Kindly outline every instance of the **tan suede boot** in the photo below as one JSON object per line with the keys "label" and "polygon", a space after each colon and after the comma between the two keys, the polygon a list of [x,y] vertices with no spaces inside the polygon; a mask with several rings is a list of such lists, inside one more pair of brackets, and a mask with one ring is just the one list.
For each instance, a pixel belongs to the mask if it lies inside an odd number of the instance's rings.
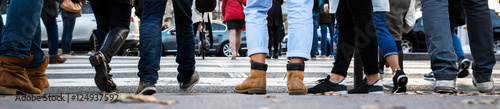
{"label": "tan suede boot", "polygon": [[290,95],[306,95],[307,93],[307,89],[303,82],[304,76],[304,69],[305,65],[301,63],[288,63],[287,66],[287,73],[285,76],[287,79],[287,86],[289,94]]}
{"label": "tan suede boot", "polygon": [[244,83],[240,83],[235,86],[234,92],[238,93],[253,94],[266,94],[266,78],[267,64],[259,63],[251,61],[251,72],[247,78],[242,82]]}
{"label": "tan suede boot", "polygon": [[28,76],[25,70],[26,67],[32,62],[33,58],[33,56],[32,56],[25,58],[19,58],[7,56],[0,56],[0,94],[16,94],[16,92],[35,94],[41,94],[41,91],[37,88],[34,87],[28,78]]}
{"label": "tan suede boot", "polygon": [[45,73],[49,62],[49,58],[47,57],[46,57],[44,62],[41,66],[33,68],[27,68],[26,71],[28,75],[29,80],[30,80],[34,87],[38,88],[39,89],[43,92],[43,90],[49,88],[49,82],[47,80],[46,75]]}

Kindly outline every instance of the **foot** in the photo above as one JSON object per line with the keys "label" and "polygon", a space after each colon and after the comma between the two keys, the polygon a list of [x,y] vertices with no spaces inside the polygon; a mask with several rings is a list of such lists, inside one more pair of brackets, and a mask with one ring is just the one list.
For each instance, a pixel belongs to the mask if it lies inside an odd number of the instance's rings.
{"label": "foot", "polygon": [[308,89],[308,93],[314,94],[317,93],[330,92],[330,91],[334,92],[338,94],[347,94],[347,88],[345,84],[346,84],[345,80],[341,80],[343,81],[337,83],[333,83],[329,80],[330,78],[330,76],[328,76],[324,79],[321,79],[317,81],[318,83],[317,85],[313,87]]}
{"label": "foot", "polygon": [[67,59],[64,57],[60,57],[59,55],[55,57],[50,57],[49,60],[49,64],[57,64],[64,63]]}
{"label": "foot", "polygon": [[366,78],[365,80],[353,89],[348,91],[349,94],[384,94],[382,83],[380,80],[377,80],[375,83],[371,84],[367,84],[366,82]]}
{"label": "foot", "polygon": [[473,84],[480,93],[490,93],[494,92],[494,81],[490,79],[490,80],[491,81],[487,82],[478,83],[474,77],[473,79]]}
{"label": "foot", "polygon": [[456,84],[455,81],[457,80],[436,80],[436,81],[433,88],[434,92],[439,93],[454,93],[458,92],[456,88]]}
{"label": "foot", "polygon": [[393,88],[392,93],[402,92],[406,92],[406,86],[408,82],[408,78],[402,70],[397,70],[394,75],[392,80],[393,82]]}
{"label": "foot", "polygon": [[156,93],[156,91],[157,93],[155,84],[147,84],[149,83],[140,82],[138,87],[135,92],[135,94],[142,95],[152,95]]}
{"label": "foot", "polygon": [[237,55],[232,55],[231,60],[235,60],[237,57]]}
{"label": "foot", "polygon": [[424,77],[425,80],[434,81],[436,80],[433,72],[428,73],[430,74],[425,74]]}
{"label": "foot", "polygon": [[273,55],[272,58],[274,59],[278,59],[278,55]]}
{"label": "foot", "polygon": [[241,83],[235,85],[234,91],[235,93],[250,94],[266,94],[266,78],[267,64],[251,61],[251,71],[247,78]]}
{"label": "foot", "polygon": [[110,93],[111,92],[115,90],[116,90],[116,85],[112,79],[112,74],[110,74],[111,69],[109,65],[109,63],[105,57],[101,52],[98,52],[89,57],[89,61],[96,71],[96,73],[94,79],[95,82],[98,88],[102,91]]}
{"label": "foot", "polygon": [[179,81],[180,89],[184,91],[188,91],[195,85],[199,82],[199,77],[200,79],[198,72],[196,71],[195,70],[191,78],[191,79],[188,83],[184,83],[180,82]]}
{"label": "foot", "polygon": [[459,69],[457,77],[459,78],[463,78],[469,75],[469,73],[468,69],[471,64],[471,61],[468,59],[464,57],[460,59],[459,62],[459,66],[458,64]]}

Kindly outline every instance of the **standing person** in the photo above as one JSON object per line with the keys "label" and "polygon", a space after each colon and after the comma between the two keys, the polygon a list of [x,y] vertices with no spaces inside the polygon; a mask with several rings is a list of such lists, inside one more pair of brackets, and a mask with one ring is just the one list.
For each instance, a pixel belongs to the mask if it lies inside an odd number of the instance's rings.
{"label": "standing person", "polygon": [[268,17],[267,18],[268,25],[267,23],[268,28],[269,40],[268,46],[269,54],[265,57],[268,58],[278,59],[279,53],[279,45],[281,41],[280,38],[279,33],[279,29],[283,27],[283,22],[281,5],[283,4],[283,0],[271,0],[273,1],[272,6],[267,13]]}
{"label": "standing person", "polygon": [[[456,28],[457,27],[465,24],[465,15],[464,10],[462,4],[462,0],[451,0],[447,2],[449,3],[448,10],[450,18],[450,28],[453,42],[453,46],[456,54],[458,58],[457,60],[458,64],[458,78],[462,78],[467,77],[469,73],[468,69],[471,64],[471,61],[467,58],[465,56],[462,47],[460,39],[458,37],[455,32]],[[431,71],[431,73],[424,75],[424,79],[429,80],[435,80],[434,74]]]}
{"label": "standing person", "polygon": [[243,12],[243,6],[245,6],[247,2],[246,0],[223,0],[221,9],[222,9],[223,18],[223,22],[227,24],[230,36],[230,44],[232,52],[232,58],[230,59],[237,59],[235,58],[239,56],[239,50],[241,42],[241,34],[245,21],[245,15]]}
{"label": "standing person", "polygon": [[340,0],[326,0],[324,6],[325,13],[329,13],[330,15],[331,20],[334,25],[334,31],[332,36],[330,40],[332,43],[332,45],[330,49],[330,53],[332,54],[334,59],[336,59],[336,51],[338,51],[334,48],[336,48],[337,40],[337,33],[338,33],[337,29],[336,18],[335,13],[336,13],[339,1]]}
{"label": "standing person", "polygon": [[[333,45],[334,42],[332,40],[329,44],[328,41],[328,35],[327,35],[328,33],[331,39],[335,38],[334,35],[334,28],[333,23],[330,17],[331,17],[331,15],[323,11],[320,12],[323,12],[319,14],[319,21],[318,23],[320,27],[321,31],[321,55],[318,57],[322,58],[326,58],[328,54],[332,55],[333,56],[335,54],[329,53],[327,52],[329,47],[331,48],[335,47]],[[319,6],[322,7],[324,6]]]}
{"label": "standing person", "polygon": [[[332,91],[343,94],[349,93],[352,94],[364,93],[371,94],[384,94],[381,80],[379,80],[377,59],[378,55],[377,42],[377,35],[375,31],[375,27],[373,21],[373,8],[371,0],[340,0],[338,5],[337,16],[339,28],[338,38],[339,38],[337,57],[331,72],[331,75],[327,76],[324,80],[320,80],[320,84],[308,89],[310,93],[319,93]],[[354,52],[358,52],[361,56],[361,62],[362,60],[365,75],[365,79],[353,89],[348,91],[347,90],[345,78]]]}
{"label": "standing person", "polygon": [[[63,30],[61,46],[62,46],[62,53],[66,55],[73,55],[71,48],[73,33],[73,32],[75,25],[77,14],[78,13],[74,13],[63,10],[61,10],[61,14],[63,22]],[[71,0],[75,3],[80,3],[80,1],[76,0]]]}
{"label": "standing person", "polygon": [[[427,47],[431,60],[431,65],[436,81],[433,88],[434,91],[440,93],[452,93],[456,92],[456,81],[458,69],[456,63],[457,56],[454,52],[453,44],[451,34],[448,8],[448,0],[422,0],[423,10],[423,17],[424,29],[426,32],[426,39]],[[473,83],[477,90],[482,93],[494,92],[494,83],[491,77],[493,68],[496,63],[493,48],[493,34],[491,18],[488,6],[488,0],[463,0],[462,4],[465,10],[468,32],[472,55],[475,61],[472,66],[473,72]]]}
{"label": "standing person", "polygon": [[44,58],[45,56],[41,48],[41,34],[40,19],[42,11],[43,0],[11,0],[8,8],[5,29],[4,27],[0,47],[0,62],[2,63],[0,66],[0,94],[14,95],[18,92],[22,92],[32,94],[41,94],[43,90],[49,88],[49,84],[46,78],[45,73],[48,63],[48,58]]}
{"label": "standing person", "polygon": [[107,92],[111,92],[116,90],[116,85],[112,79],[112,74],[110,74],[111,69],[109,65],[112,58],[117,52],[125,41],[128,35],[129,31],[130,20],[131,12],[131,5],[127,3],[118,2],[111,0],[89,0],[97,23],[96,38],[97,48],[99,48],[96,53],[90,56],[89,60],[91,64],[96,70],[96,74],[94,80],[98,88],[102,91]]}
{"label": "standing person", "polygon": [[390,9],[389,0],[372,0],[373,4],[374,14],[373,20],[376,28],[377,36],[379,42],[378,44],[384,58],[389,64],[391,67],[391,69],[393,77],[392,81],[387,81],[385,85],[389,87],[393,87],[392,93],[399,92],[406,92],[406,85],[408,81],[407,82],[408,79],[404,72],[399,66],[399,58],[397,48],[397,46],[392,36],[387,28],[386,21],[386,13],[390,11]]}
{"label": "standing person", "polygon": [[[155,86],[158,80],[158,72],[160,69],[160,63],[162,51],[161,33],[162,21],[163,16],[165,13],[166,4],[167,0],[144,0],[144,7],[140,29],[140,43],[139,50],[141,51],[139,63],[138,67],[139,71],[137,75],[141,79],[135,94],[151,95],[157,92]],[[195,44],[193,32],[193,24],[191,19],[192,13],[191,8],[193,0],[172,0],[175,16],[177,48],[176,62],[179,64],[177,68],[178,73],[177,80],[181,90],[188,91],[199,81],[199,75],[197,71],[195,71]]]}
{"label": "standing person", "polygon": [[[59,44],[58,27],[57,23],[56,18],[58,15],[57,13],[59,13],[59,6],[55,5],[45,5],[42,10],[41,17],[44,24],[46,28],[48,41],[49,53],[49,64],[55,64],[64,63],[67,59],[58,55]],[[45,4],[55,4],[56,2],[56,0],[49,0],[44,3]],[[57,14],[52,14],[55,13]]]}
{"label": "standing person", "polygon": [[[311,57],[311,58],[315,59],[317,54],[318,54],[318,33],[317,33],[319,17],[319,14],[322,8],[320,8],[318,7],[324,3],[319,0],[314,0],[313,9],[312,8],[313,17],[312,15],[313,19],[313,33],[312,48],[310,53]],[[321,0],[322,1],[324,0]]]}
{"label": "standing person", "polygon": [[[304,61],[310,59],[310,53],[312,42],[312,35],[313,33],[312,29],[306,29],[313,27],[312,21],[313,23],[312,17],[303,17],[306,16],[312,16],[311,10],[313,7],[313,0],[305,0],[301,1],[295,0],[287,1],[288,17],[290,25],[289,30],[289,38],[287,56],[289,60],[287,66],[287,72],[285,77],[287,78],[287,86],[289,95],[303,95],[307,94],[307,89],[303,82],[305,65]],[[243,82],[235,86],[234,92],[238,93],[257,94],[266,94],[266,76],[267,64],[265,64],[265,57],[268,52],[267,46],[268,42],[267,24],[266,19],[267,16],[266,12],[272,7],[272,0],[248,0],[248,5],[245,11],[247,26],[247,35],[253,37],[247,37],[248,47],[249,51],[248,52],[251,58],[251,73]]]}

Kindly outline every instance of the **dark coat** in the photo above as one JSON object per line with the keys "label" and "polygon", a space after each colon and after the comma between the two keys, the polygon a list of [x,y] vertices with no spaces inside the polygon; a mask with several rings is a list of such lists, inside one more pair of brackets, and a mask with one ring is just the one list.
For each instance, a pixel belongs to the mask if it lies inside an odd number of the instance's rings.
{"label": "dark coat", "polygon": [[462,5],[462,0],[450,0],[448,1],[449,5],[449,18],[452,19],[452,18],[457,19],[455,27],[456,25],[457,27],[465,24],[465,16],[464,9]]}
{"label": "dark coat", "polygon": [[283,22],[281,5],[283,4],[283,0],[273,0],[272,6],[269,10],[267,14],[268,14],[267,21],[268,21],[268,25],[266,26],[272,26],[281,27],[283,26]]}

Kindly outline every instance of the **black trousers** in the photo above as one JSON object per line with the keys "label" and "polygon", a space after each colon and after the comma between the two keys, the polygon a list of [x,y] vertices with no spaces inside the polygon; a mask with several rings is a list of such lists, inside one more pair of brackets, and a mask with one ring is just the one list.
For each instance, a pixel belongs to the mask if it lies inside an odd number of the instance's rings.
{"label": "black trousers", "polygon": [[[279,52],[279,48],[278,48],[281,40],[278,39],[280,39],[279,32],[279,28],[281,27],[273,26],[268,26],[269,41],[268,48],[269,52],[269,56],[278,55],[280,54],[278,54]],[[274,48],[274,50],[271,49]]]}
{"label": "black trousers", "polygon": [[360,54],[364,69],[364,73],[367,75],[376,74],[378,73],[378,45],[376,32],[373,20],[373,8],[371,0],[340,0],[337,11],[336,15],[338,22],[339,29],[338,36],[338,42],[337,57],[333,67],[332,72],[341,75],[345,77],[347,75],[347,71],[353,55],[355,52]]}

